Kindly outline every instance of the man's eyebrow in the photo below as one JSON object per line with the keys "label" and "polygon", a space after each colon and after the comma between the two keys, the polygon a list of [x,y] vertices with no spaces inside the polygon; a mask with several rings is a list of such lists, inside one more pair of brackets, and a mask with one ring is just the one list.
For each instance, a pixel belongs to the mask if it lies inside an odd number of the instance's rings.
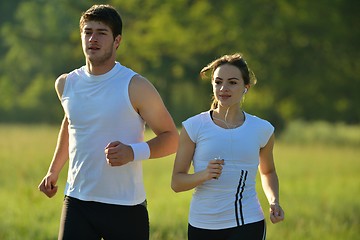
{"label": "man's eyebrow", "polygon": [[90,31],[95,31],[108,32],[109,30],[105,28],[96,28],[94,29],[89,27],[85,27],[84,30],[88,31],[92,30]]}

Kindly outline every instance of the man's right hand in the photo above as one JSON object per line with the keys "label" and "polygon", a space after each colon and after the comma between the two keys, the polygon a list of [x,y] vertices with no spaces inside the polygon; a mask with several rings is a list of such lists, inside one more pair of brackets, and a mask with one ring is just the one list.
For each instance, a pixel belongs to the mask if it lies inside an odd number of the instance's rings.
{"label": "man's right hand", "polygon": [[58,186],[56,186],[57,178],[52,174],[47,174],[41,182],[38,187],[38,189],[42,192],[47,196],[50,198],[54,196],[57,192],[58,188]]}

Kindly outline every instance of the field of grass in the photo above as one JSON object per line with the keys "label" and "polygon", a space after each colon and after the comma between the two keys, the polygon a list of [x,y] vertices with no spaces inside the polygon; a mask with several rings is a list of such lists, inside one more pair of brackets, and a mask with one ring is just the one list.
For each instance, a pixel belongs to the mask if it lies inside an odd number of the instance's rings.
{"label": "field of grass", "polygon": [[[360,203],[359,199],[360,179],[359,171],[360,167],[360,150],[359,146],[315,144],[293,144],[277,141],[275,148],[275,156],[278,174],[280,180],[281,204],[286,212],[286,220],[279,224],[273,225],[267,220],[268,240],[283,239],[287,240],[320,239],[332,240],[345,239],[358,239],[360,222]],[[37,190],[37,186],[46,172],[55,146],[58,128],[49,126],[36,125],[32,126],[14,125],[0,125],[0,240],[34,240],[57,239],[57,234],[66,175],[66,169],[63,170],[59,184],[59,193],[50,200]],[[174,155],[165,158],[145,161],[144,166],[145,185],[147,190],[150,221],[151,240],[179,240],[186,239],[187,218],[191,192],[181,193],[174,193],[170,188],[170,181]],[[265,212],[268,207],[259,183],[258,185],[259,195]]]}

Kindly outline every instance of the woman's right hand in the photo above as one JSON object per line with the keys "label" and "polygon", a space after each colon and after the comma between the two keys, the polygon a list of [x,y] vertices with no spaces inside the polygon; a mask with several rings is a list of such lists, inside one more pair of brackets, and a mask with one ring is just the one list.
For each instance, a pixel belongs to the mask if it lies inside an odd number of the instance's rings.
{"label": "woman's right hand", "polygon": [[214,179],[218,179],[221,176],[224,163],[224,159],[220,159],[216,158],[214,159],[209,161],[209,162],[206,169],[205,170],[206,176],[206,180]]}

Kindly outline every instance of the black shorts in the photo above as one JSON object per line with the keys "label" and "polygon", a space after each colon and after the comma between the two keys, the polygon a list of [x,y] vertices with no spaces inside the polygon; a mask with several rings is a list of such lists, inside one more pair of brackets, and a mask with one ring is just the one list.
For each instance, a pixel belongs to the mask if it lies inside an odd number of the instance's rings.
{"label": "black shorts", "polygon": [[109,240],[127,239],[140,240],[149,240],[149,223],[148,212],[146,207],[146,203],[133,206],[115,205],[96,202],[79,200],[71,197],[65,196],[63,206],[58,239],[65,240],[98,240],[102,239]]}
{"label": "black shorts", "polygon": [[266,230],[265,221],[263,220],[261,221],[252,223],[232,228],[223,229],[217,230],[202,229],[194,227],[189,224],[188,227],[188,240],[237,240],[241,239],[252,240],[262,240],[266,239]]}

